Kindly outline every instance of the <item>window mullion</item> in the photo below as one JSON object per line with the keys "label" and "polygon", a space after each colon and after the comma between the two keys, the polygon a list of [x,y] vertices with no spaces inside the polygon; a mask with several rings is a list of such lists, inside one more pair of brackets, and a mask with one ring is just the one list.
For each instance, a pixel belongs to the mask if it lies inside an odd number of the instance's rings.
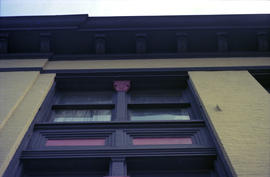
{"label": "window mullion", "polygon": [[111,157],[110,167],[109,176],[106,177],[128,177],[127,174],[127,170],[126,159],[123,157],[113,157],[112,159]]}
{"label": "window mullion", "polygon": [[124,81],[114,81],[114,87],[117,92],[116,99],[116,103],[115,108],[116,112],[116,116],[115,120],[118,121],[123,121],[127,120],[128,115],[127,106],[128,101],[127,94],[128,89],[129,91],[130,85],[130,81],[126,80],[122,80]]}
{"label": "window mullion", "polygon": [[126,92],[119,91],[121,92],[117,92],[116,105],[116,119],[114,120],[118,121],[122,121],[127,120],[127,103]]}

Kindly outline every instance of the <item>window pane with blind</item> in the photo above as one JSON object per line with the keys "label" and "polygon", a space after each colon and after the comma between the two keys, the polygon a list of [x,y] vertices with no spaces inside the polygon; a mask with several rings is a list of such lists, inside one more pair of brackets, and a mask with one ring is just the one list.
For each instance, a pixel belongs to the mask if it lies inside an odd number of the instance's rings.
{"label": "window pane with blind", "polygon": [[130,120],[135,121],[142,121],[169,120],[190,120],[190,117],[187,109],[173,108],[133,108],[132,110],[131,108],[129,112]]}
{"label": "window pane with blind", "polygon": [[113,92],[107,91],[62,91],[60,92],[56,102],[58,104],[112,104],[112,98]]}
{"label": "window pane with blind", "polygon": [[181,92],[181,90],[177,89],[166,89],[162,90],[139,90],[131,91],[130,96],[130,103],[170,103],[177,103],[184,102],[184,98]]}
{"label": "window pane with blind", "polygon": [[83,122],[102,121],[111,121],[111,117],[112,111],[109,109],[89,109],[81,110],[83,109],[75,110],[64,109],[54,110],[53,121],[54,122]]}

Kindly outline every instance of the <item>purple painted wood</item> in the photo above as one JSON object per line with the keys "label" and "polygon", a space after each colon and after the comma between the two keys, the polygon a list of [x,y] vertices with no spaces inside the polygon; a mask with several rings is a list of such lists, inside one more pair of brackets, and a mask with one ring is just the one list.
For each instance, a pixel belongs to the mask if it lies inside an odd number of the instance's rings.
{"label": "purple painted wood", "polygon": [[192,144],[192,139],[190,138],[134,138],[132,141],[134,145],[161,145],[178,144]]}
{"label": "purple painted wood", "polygon": [[57,140],[47,140],[45,146],[104,146],[105,144],[105,139],[61,139]]}

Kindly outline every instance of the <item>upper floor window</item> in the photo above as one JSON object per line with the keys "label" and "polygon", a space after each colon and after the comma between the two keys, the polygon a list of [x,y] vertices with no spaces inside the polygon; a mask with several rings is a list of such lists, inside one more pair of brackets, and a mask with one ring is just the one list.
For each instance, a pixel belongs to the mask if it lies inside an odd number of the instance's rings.
{"label": "upper floor window", "polygon": [[194,110],[191,97],[187,88],[187,84],[185,80],[174,77],[168,78],[142,78],[106,79],[101,79],[97,81],[92,79],[64,80],[57,81],[57,87],[50,116],[46,117],[44,121],[57,122],[80,122],[133,121],[186,121],[195,119],[199,119]]}
{"label": "upper floor window", "polygon": [[160,174],[167,177],[180,176],[187,176],[186,172],[191,176],[224,176],[222,164],[218,160],[216,150],[200,112],[189,87],[186,75],[165,73],[166,75],[149,74],[144,76],[140,73],[135,75],[128,73],[122,76],[113,75],[105,76],[104,72],[93,76],[88,74],[76,76],[57,75],[55,84],[48,95],[41,108],[35,121],[31,138],[29,138],[21,157],[23,163],[22,170],[27,176],[52,175],[67,176],[131,176],[156,176]]}

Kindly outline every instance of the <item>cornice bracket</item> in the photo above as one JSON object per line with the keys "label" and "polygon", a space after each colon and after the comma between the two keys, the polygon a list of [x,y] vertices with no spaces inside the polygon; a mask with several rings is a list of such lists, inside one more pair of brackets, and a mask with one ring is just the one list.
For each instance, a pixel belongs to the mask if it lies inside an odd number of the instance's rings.
{"label": "cornice bracket", "polygon": [[43,32],[41,33],[40,34],[40,52],[43,53],[47,53],[51,52],[51,46],[50,42],[51,43],[50,39],[51,35],[51,33],[47,32]]}
{"label": "cornice bracket", "polygon": [[269,42],[267,38],[268,34],[267,32],[258,32],[257,35],[257,50],[260,51],[268,51],[269,49]]}
{"label": "cornice bracket", "polygon": [[106,38],[105,34],[96,34],[95,37],[95,53],[98,54],[105,54],[106,52]]}
{"label": "cornice bracket", "polygon": [[187,34],[185,33],[176,33],[177,43],[177,51],[178,53],[185,52],[186,52],[188,47]]}
{"label": "cornice bracket", "polygon": [[147,49],[147,45],[146,40],[147,35],[143,33],[139,34],[136,34],[136,52],[137,54],[141,54],[146,53]]}
{"label": "cornice bracket", "polygon": [[0,33],[0,53],[5,54],[3,53],[8,53],[8,35],[9,37],[8,33]]}
{"label": "cornice bracket", "polygon": [[218,52],[227,52],[229,49],[228,43],[227,34],[226,32],[218,32],[217,35],[217,48]]}

